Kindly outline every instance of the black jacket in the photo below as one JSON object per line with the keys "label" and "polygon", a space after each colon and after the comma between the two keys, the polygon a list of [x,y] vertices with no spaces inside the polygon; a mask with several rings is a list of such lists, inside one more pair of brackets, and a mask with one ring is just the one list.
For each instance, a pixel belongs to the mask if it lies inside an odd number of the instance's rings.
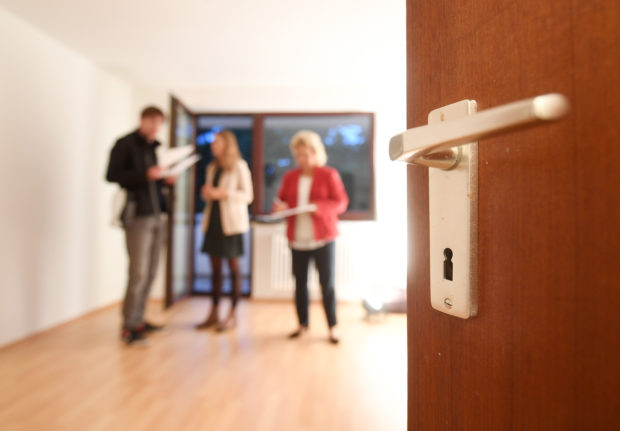
{"label": "black jacket", "polygon": [[154,215],[165,211],[165,201],[162,181],[148,182],[146,175],[147,169],[151,166],[158,164],[155,149],[161,144],[156,141],[149,143],[136,131],[121,138],[117,141],[111,151],[106,177],[108,181],[117,183],[127,191],[127,208],[131,207],[131,212],[137,215]]}

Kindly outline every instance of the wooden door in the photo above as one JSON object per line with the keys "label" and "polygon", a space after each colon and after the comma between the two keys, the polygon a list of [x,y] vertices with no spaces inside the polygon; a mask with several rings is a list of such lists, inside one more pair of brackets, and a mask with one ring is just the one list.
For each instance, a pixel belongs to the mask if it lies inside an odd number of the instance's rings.
{"label": "wooden door", "polygon": [[479,141],[479,251],[478,268],[479,316],[464,321],[431,309],[429,291],[428,167],[408,167],[409,260],[408,273],[409,430],[620,430],[620,145],[620,2],[607,0],[432,0],[409,0],[407,6],[408,104],[408,128],[426,124],[428,111],[463,99],[476,99],[480,110],[544,93],[561,92],[572,101],[572,111],[563,122]]}

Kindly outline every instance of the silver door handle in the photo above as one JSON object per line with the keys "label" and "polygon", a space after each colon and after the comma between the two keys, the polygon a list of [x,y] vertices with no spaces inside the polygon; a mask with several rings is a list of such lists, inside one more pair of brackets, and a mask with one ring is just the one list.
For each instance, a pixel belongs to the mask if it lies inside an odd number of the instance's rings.
{"label": "silver door handle", "polygon": [[389,149],[391,159],[438,168],[429,170],[428,175],[429,247],[429,280],[431,305],[435,309],[447,314],[461,318],[470,318],[478,313],[477,293],[478,223],[478,158],[477,141],[480,139],[561,119],[569,111],[568,99],[561,94],[547,94],[476,113],[477,103],[472,100],[465,100],[441,107],[430,112],[428,118],[428,125],[411,129],[392,138]]}
{"label": "silver door handle", "polygon": [[[567,114],[570,108],[570,103],[565,96],[555,93],[550,93],[496,107],[471,115],[448,121],[436,123],[410,129],[390,139],[389,152],[391,160],[404,161],[413,164],[418,164],[447,170],[453,168],[458,164],[461,152],[459,148],[453,148],[484,138],[499,135],[510,131],[532,127],[539,124],[559,120]],[[474,105],[476,101],[468,101]]]}

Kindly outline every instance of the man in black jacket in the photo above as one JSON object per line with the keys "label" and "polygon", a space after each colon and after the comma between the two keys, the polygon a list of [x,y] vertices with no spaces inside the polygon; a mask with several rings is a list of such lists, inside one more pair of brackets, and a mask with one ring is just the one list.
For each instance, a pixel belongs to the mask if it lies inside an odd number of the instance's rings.
{"label": "man in black jacket", "polygon": [[157,107],[150,106],[142,110],[139,129],[119,139],[112,148],[106,177],[108,181],[118,183],[127,193],[127,200],[121,218],[126,235],[126,243],[129,259],[129,277],[122,312],[123,316],[122,339],[129,345],[146,344],[145,333],[163,329],[144,320],[144,312],[150,289],[156,274],[161,247],[164,241],[166,225],[162,216],[165,212],[164,185],[173,185],[176,178],[162,178],[163,171],[157,164],[156,148],[160,145],[156,137],[165,119],[163,112]]}

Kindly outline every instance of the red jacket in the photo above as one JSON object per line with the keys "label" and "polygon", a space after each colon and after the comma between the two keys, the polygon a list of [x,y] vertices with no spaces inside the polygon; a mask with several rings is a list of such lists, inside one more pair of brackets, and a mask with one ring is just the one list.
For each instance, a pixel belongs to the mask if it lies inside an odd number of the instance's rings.
{"label": "red jacket", "polygon": [[[334,239],[338,234],[337,224],[339,215],[345,212],[349,203],[349,199],[337,170],[330,167],[316,167],[314,171],[309,201],[317,205],[317,209],[312,215],[315,238],[318,241],[323,240],[328,241]],[[289,207],[296,207],[298,202],[298,186],[300,174],[300,169],[294,169],[289,171],[284,175],[278,195],[279,199],[287,203]],[[295,216],[287,218],[287,236],[290,241],[294,241],[295,231]]]}

